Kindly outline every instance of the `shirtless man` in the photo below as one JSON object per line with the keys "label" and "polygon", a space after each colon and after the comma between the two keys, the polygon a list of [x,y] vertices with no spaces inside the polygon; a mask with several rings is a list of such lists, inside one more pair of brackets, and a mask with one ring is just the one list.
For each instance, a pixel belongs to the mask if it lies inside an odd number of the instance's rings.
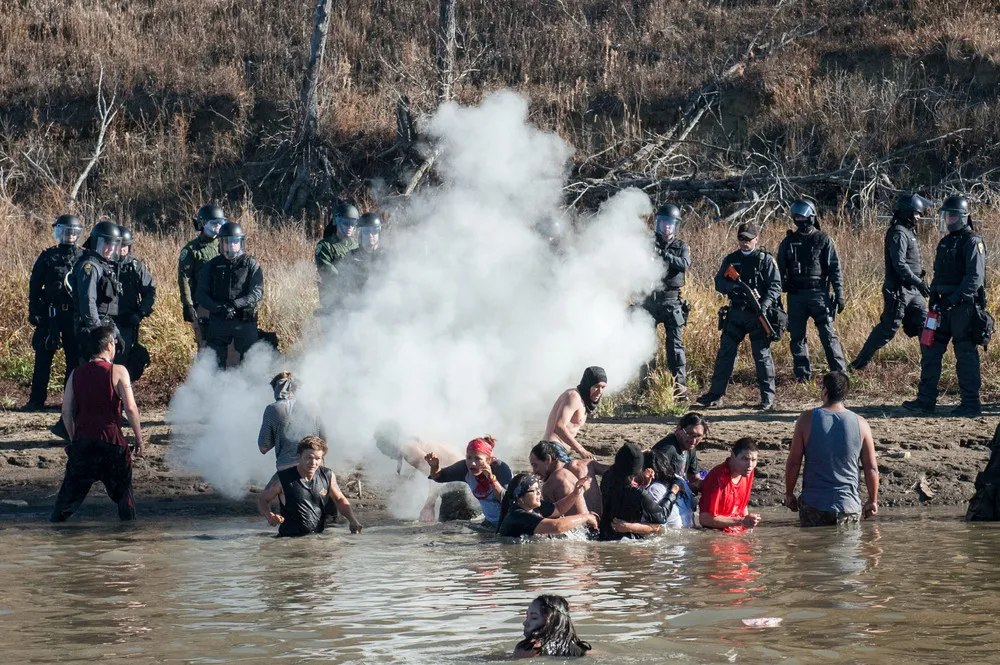
{"label": "shirtless man", "polygon": [[[464,458],[460,453],[450,446],[423,440],[414,436],[406,436],[397,423],[388,421],[379,425],[374,435],[376,447],[384,455],[397,461],[397,474],[401,474],[404,462],[425,476],[429,473],[430,468],[425,459],[428,453],[435,453],[443,466],[448,466]],[[422,522],[435,522],[435,506],[438,498],[455,490],[454,485],[445,485],[429,482],[428,495],[419,517]],[[465,501],[452,501],[456,509],[469,502]],[[468,493],[463,486],[459,491],[463,495]],[[454,518],[445,515],[443,521]]]}
{"label": "shirtless man", "polygon": [[592,512],[599,515],[603,506],[602,496],[595,477],[604,473],[610,466],[594,460],[572,460],[561,444],[548,441],[542,441],[533,447],[529,455],[529,462],[533,473],[543,480],[542,499],[554,504],[572,493],[581,480],[587,479],[591,481],[574,506],[562,514],[566,515],[587,514]]}
{"label": "shirtless man", "polygon": [[553,407],[548,418],[544,440],[567,446],[586,460],[593,459],[593,455],[587,451],[576,440],[576,436],[586,421],[588,415],[596,409],[607,385],[607,375],[603,368],[593,366],[586,369],[579,385],[562,393]]}

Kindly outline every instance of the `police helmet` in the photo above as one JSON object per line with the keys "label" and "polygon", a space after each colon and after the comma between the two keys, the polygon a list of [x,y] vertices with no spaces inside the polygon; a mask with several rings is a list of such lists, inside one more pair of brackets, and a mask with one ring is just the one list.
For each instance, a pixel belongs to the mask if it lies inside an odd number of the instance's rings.
{"label": "police helmet", "polygon": [[119,226],[119,230],[121,235],[121,247],[131,247],[134,241],[132,233],[129,229],[123,226]]}
{"label": "police helmet", "polygon": [[54,239],[57,244],[76,244],[83,229],[82,223],[77,216],[69,214],[65,214],[58,217],[53,225],[54,231]]}
{"label": "police helmet", "polygon": [[359,244],[363,250],[374,250],[378,248],[382,226],[382,221],[380,215],[375,212],[368,212],[361,216],[358,222]]}
{"label": "police helmet", "polygon": [[360,215],[357,208],[353,204],[341,201],[336,205],[334,212],[334,221],[341,236],[348,237],[353,235],[355,229],[358,225]]}
{"label": "police helmet", "polygon": [[681,222],[681,214],[680,210],[676,205],[670,204],[665,204],[657,210],[654,230],[656,235],[668,238],[676,234]]}
{"label": "police helmet", "polygon": [[122,235],[119,226],[110,220],[102,220],[97,223],[92,230],[89,237],[89,244],[91,249],[106,260],[117,260],[122,242]]}
{"label": "police helmet", "polygon": [[219,227],[226,222],[224,211],[219,206],[212,204],[206,204],[199,209],[195,218],[195,229],[202,231],[209,237],[216,237],[219,231]]}
{"label": "police helmet", "polygon": [[244,252],[244,239],[245,235],[240,224],[233,222],[226,222],[221,227],[218,234],[220,249],[220,253],[227,259],[231,260],[240,257]]}
{"label": "police helmet", "polygon": [[942,232],[952,232],[959,231],[967,227],[970,222],[970,211],[968,201],[962,195],[953,195],[946,198],[939,210],[939,226]]}

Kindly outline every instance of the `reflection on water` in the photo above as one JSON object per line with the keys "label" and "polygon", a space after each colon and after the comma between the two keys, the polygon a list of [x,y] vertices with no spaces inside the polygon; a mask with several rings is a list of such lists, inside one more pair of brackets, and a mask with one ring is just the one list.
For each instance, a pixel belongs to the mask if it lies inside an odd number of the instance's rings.
{"label": "reflection on water", "polygon": [[[283,541],[267,536],[258,523],[232,519],[187,524],[89,525],[11,528],[0,533],[0,651],[19,663],[80,663],[127,659],[131,662],[228,663],[282,660],[336,663],[477,663],[504,657],[520,636],[521,612],[534,596],[543,592],[567,595],[580,634],[599,650],[589,662],[773,663],[860,662],[896,663],[995,662],[999,648],[1000,528],[966,524],[947,515],[902,518],[852,529],[797,529],[786,514],[774,513],[769,526],[742,537],[700,531],[671,534],[655,542],[593,543],[565,539],[506,545],[450,526],[393,525],[368,528],[362,537],[349,537],[342,528],[317,537]],[[778,628],[747,628],[742,618],[783,617]]]}

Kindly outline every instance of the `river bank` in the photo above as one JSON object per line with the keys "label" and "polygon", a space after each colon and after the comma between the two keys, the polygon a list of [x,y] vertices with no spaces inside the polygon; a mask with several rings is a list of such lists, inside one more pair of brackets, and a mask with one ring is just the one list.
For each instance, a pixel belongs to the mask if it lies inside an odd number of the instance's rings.
{"label": "river bank", "polygon": [[[913,417],[896,407],[865,406],[857,409],[872,425],[881,476],[880,504],[885,515],[896,507],[926,505],[954,505],[957,513],[964,514],[964,505],[973,494],[975,476],[986,464],[998,412],[990,407],[983,417],[972,419]],[[61,482],[65,466],[65,453],[60,442],[47,431],[59,416],[56,408],[40,413],[0,412],[0,519],[33,521],[47,517]],[[172,442],[163,407],[143,410],[148,455],[137,463],[133,477],[139,515],[156,516],[255,515],[253,493],[238,501],[222,496],[200,477],[169,467],[166,454]],[[760,450],[752,501],[752,506],[779,506],[784,497],[784,465],[795,419],[805,405],[783,405],[779,410],[763,415],[743,409],[729,408],[707,412],[711,425],[710,436],[699,446],[699,458],[706,469],[725,460],[729,443],[745,435],[758,439]],[[585,426],[580,441],[603,460],[610,460],[621,444],[632,441],[647,449],[674,427],[671,417],[601,418]],[[341,485],[359,512],[385,514],[386,497],[352,475]],[[81,510],[81,518],[110,519],[114,516],[98,484]],[[504,457],[515,471],[528,469],[525,453]]]}

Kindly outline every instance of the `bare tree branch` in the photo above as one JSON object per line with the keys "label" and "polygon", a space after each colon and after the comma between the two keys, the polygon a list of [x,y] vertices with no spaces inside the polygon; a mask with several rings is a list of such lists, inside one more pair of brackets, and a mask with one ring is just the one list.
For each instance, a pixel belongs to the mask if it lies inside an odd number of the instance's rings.
{"label": "bare tree branch", "polygon": [[97,92],[97,99],[96,103],[100,125],[97,139],[93,153],[69,192],[68,197],[68,203],[71,208],[76,202],[80,190],[93,168],[97,163],[103,153],[107,131],[117,114],[119,109],[115,107],[117,94],[113,92],[110,101],[105,97],[103,88],[104,70],[103,65],[100,71]]}

